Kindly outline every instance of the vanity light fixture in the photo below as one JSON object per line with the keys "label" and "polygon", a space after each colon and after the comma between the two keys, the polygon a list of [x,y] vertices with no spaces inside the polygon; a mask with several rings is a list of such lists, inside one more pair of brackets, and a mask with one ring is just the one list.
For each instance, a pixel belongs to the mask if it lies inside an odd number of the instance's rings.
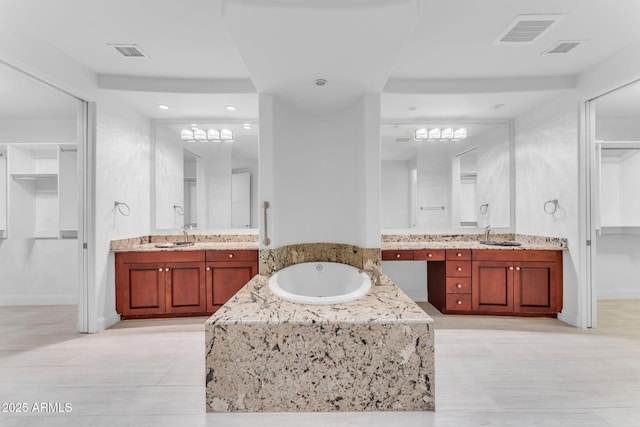
{"label": "vanity light fixture", "polygon": [[459,128],[454,130],[453,128],[444,128],[446,129],[434,128],[429,129],[425,128],[420,128],[415,130],[414,135],[414,141],[458,141],[467,138],[467,132],[466,128]]}
{"label": "vanity light fixture", "polygon": [[209,142],[234,141],[234,132],[229,129],[211,129],[205,130],[194,127],[191,129],[182,129],[180,133],[181,140],[185,142]]}

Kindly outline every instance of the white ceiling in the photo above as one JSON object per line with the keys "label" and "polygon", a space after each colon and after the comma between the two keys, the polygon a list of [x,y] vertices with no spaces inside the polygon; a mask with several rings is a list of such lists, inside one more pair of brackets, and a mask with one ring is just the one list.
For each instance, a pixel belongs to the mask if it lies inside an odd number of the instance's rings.
{"label": "white ceiling", "polygon": [[[573,77],[631,44],[640,42],[640,1],[612,0],[416,0],[419,7],[416,25],[390,71],[390,79],[382,99],[382,120],[416,120],[427,117],[493,119],[514,117],[534,105],[572,87],[569,83],[558,85],[555,78]],[[236,94],[236,82],[259,81],[260,69],[248,70],[222,19],[222,0],[63,0],[0,0],[2,20],[20,23],[20,31],[64,53],[101,77],[136,78],[118,95],[151,118],[219,117],[238,120],[257,118],[257,94],[244,90]],[[346,49],[357,50],[349,41],[358,40],[347,25],[332,25],[338,19],[350,16],[357,22],[364,4],[382,5],[392,3],[402,7],[413,0],[324,0],[229,0],[229,4],[252,8],[246,19],[254,23],[276,15],[266,15],[264,5],[268,3],[283,9],[301,8],[317,17],[310,33],[300,32],[299,25],[283,24],[277,39],[290,41],[272,49],[273,70],[291,81],[301,72],[306,77],[313,52],[303,52],[305,43],[312,41],[326,68],[317,72],[337,79],[347,69],[365,74],[385,75],[380,70],[353,68],[344,57],[345,49],[335,49],[343,40]],[[491,43],[515,17],[522,14],[562,14],[565,18],[534,43],[521,46],[499,46]],[[215,90],[202,90],[203,94],[159,90],[136,90],[135,84],[148,78],[157,78],[172,82],[202,82],[203,87],[216,83]],[[149,55],[149,59],[129,59],[119,56],[109,43],[137,44]],[[582,44],[567,54],[541,54],[559,40],[585,40]],[[242,26],[244,44],[265,37],[268,26]],[[413,18],[389,14],[388,29],[411,28]],[[503,82],[513,79],[538,79],[536,86],[519,90]],[[25,89],[22,96],[6,95],[0,103],[18,106],[20,100],[31,100]],[[415,82],[416,91],[396,90],[398,84],[409,79]],[[222,108],[230,102],[240,107],[231,115]],[[170,104],[171,110],[160,112],[157,103]],[[325,51],[316,41],[328,40]],[[445,89],[437,90],[442,81],[448,82]],[[391,56],[385,49],[385,59]],[[117,84],[106,87],[117,89]]]}

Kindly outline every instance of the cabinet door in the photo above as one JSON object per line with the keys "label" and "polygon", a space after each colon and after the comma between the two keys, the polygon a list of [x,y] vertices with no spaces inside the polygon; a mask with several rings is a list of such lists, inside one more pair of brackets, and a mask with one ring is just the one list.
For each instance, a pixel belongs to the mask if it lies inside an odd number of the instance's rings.
{"label": "cabinet door", "polygon": [[521,313],[556,313],[560,311],[561,307],[561,295],[558,296],[558,284],[556,263],[552,262],[521,262],[515,263],[514,278],[514,312]]}
{"label": "cabinet door", "polygon": [[224,263],[220,262],[215,262],[207,263],[206,280],[207,289],[206,298],[206,311],[213,312],[226,302],[257,274],[257,263],[254,261],[237,261]]}
{"label": "cabinet door", "polygon": [[188,263],[165,263],[165,271],[166,313],[192,313],[205,312],[205,285],[204,262],[190,262]]}
{"label": "cabinet door", "polygon": [[513,311],[513,271],[514,267],[512,262],[491,261],[473,261],[472,288],[472,309],[481,312],[489,312],[500,313]]}
{"label": "cabinet door", "polygon": [[117,309],[120,314],[125,315],[161,314],[165,312],[165,272],[163,263],[140,263],[138,264],[123,264],[118,273],[116,293]]}

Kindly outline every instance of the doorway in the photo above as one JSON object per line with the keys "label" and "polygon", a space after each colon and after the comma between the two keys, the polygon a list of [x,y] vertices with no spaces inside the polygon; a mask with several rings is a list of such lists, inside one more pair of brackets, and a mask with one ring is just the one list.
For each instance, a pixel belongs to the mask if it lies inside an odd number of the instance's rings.
{"label": "doorway", "polygon": [[589,128],[590,176],[591,191],[590,195],[591,277],[591,326],[601,329],[610,329],[640,335],[637,323],[629,320],[640,313],[640,200],[637,196],[640,192],[640,82],[634,82],[588,101]]}
{"label": "doorway", "polygon": [[46,313],[47,318],[56,319],[72,332],[87,332],[86,266],[87,260],[83,243],[87,223],[84,218],[86,153],[87,141],[87,103],[51,85],[8,64],[0,62],[0,78],[3,90],[0,99],[0,309]]}

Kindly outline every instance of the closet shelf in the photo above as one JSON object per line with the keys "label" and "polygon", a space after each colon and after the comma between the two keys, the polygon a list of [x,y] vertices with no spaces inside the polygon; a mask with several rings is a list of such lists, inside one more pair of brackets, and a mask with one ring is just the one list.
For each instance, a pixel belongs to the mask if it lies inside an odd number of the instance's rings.
{"label": "closet shelf", "polygon": [[28,180],[49,179],[57,179],[59,174],[51,173],[12,173],[11,175],[14,180]]}

